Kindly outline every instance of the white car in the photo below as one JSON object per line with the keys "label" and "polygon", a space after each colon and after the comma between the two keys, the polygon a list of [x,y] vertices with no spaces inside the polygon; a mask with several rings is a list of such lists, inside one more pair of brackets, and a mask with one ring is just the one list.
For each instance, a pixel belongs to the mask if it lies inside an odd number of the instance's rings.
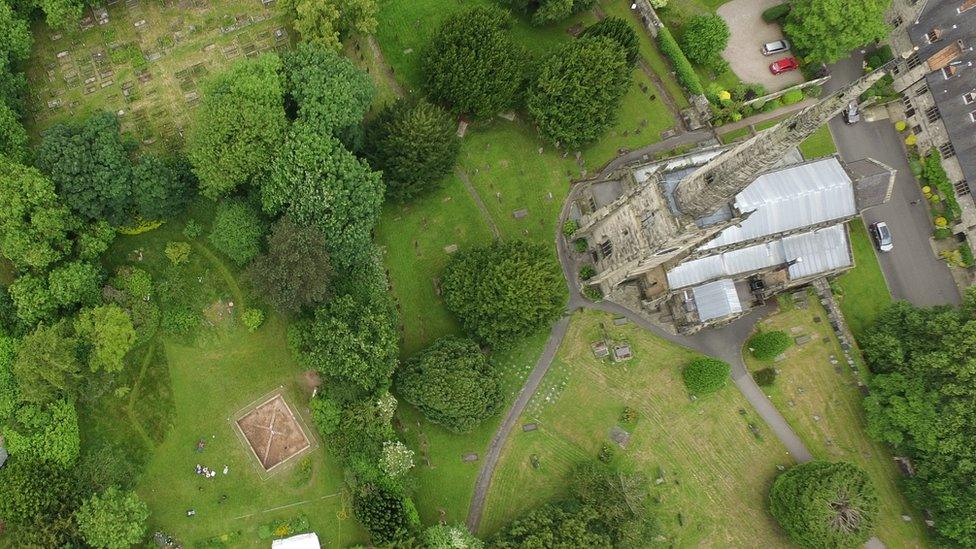
{"label": "white car", "polygon": [[790,45],[788,41],[784,39],[764,44],[762,47],[762,53],[766,56],[779,54],[790,50]]}
{"label": "white car", "polygon": [[889,228],[885,222],[878,222],[870,225],[869,230],[879,250],[883,252],[890,252],[893,248],[893,240]]}

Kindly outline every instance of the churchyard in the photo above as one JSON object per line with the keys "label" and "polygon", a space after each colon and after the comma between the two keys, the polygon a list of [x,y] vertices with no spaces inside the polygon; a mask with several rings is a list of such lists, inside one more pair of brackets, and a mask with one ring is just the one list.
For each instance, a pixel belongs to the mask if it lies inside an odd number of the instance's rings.
{"label": "churchyard", "polygon": [[[714,545],[783,547],[787,542],[765,510],[767,488],[779,466],[792,465],[792,459],[731,384],[715,394],[695,400],[690,399],[681,380],[680,369],[694,357],[694,353],[660,339],[630,324],[618,325],[610,315],[589,311],[576,314],[552,367],[506,444],[490,491],[481,533],[490,534],[529,508],[564,494],[566,474],[576,465],[604,452],[625,470],[642,470],[649,478],[664,544],[679,546]],[[610,341],[610,347],[628,344],[634,357],[624,362],[596,358],[590,344],[597,341]]]}
{"label": "churchyard", "polygon": [[865,334],[881,310],[892,301],[884,276],[875,253],[875,247],[862,221],[854,220],[848,224],[855,261],[855,268],[837,278],[834,285],[839,291],[838,301],[851,330],[856,338]]}
{"label": "churchyard", "polygon": [[290,28],[274,8],[274,0],[215,1],[209,0],[109,0],[102,5],[86,8],[84,20],[60,33],[39,22],[33,26],[34,46],[28,65],[29,111],[28,128],[35,136],[56,121],[72,118],[82,118],[93,111],[104,110],[119,113],[123,130],[130,132],[144,144],[181,139],[190,119],[190,113],[201,97],[201,84],[207,77],[238,59],[255,57],[265,52],[285,50],[290,44]]}
{"label": "churchyard", "polygon": [[922,547],[927,537],[922,516],[910,506],[897,487],[902,475],[888,448],[870,438],[866,430],[866,420],[862,403],[863,395],[858,385],[858,377],[845,362],[841,347],[827,319],[825,310],[812,294],[804,303],[782,300],[782,310],[757,325],[763,330],[781,330],[805,343],[792,345],[784,354],[785,359],[770,363],[757,360],[744,348],[743,353],[751,372],[772,366],[779,372],[773,385],[763,389],[816,459],[853,462],[863,468],[869,475],[878,491],[881,506],[876,534],[887,547]]}

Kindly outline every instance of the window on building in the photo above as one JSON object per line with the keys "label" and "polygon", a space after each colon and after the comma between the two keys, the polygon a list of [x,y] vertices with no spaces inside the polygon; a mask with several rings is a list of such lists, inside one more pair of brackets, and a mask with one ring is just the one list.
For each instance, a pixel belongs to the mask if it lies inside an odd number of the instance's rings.
{"label": "window on building", "polygon": [[909,118],[915,115],[916,111],[912,102],[909,97],[903,97],[903,104],[905,108],[905,115]]}
{"label": "window on building", "polygon": [[954,186],[955,192],[957,196],[961,196],[966,195],[971,193],[970,189],[966,180],[962,180],[955,183]]}
{"label": "window on building", "polygon": [[600,251],[604,258],[608,258],[612,256],[613,250],[612,242],[608,239],[601,242],[600,247]]}
{"label": "window on building", "polygon": [[655,255],[661,256],[670,254],[678,250],[680,248],[676,247],[672,247],[658,252]]}
{"label": "window on building", "polygon": [[907,60],[907,64],[910,71],[911,70],[921,65],[921,59],[917,52],[913,52]]}
{"label": "window on building", "polygon": [[937,106],[933,106],[928,108],[925,113],[927,121],[930,123],[933,123],[940,119],[940,114]]}
{"label": "window on building", "polygon": [[939,150],[943,158],[949,158],[954,157],[956,153],[953,146],[951,142],[947,142],[939,146]]}
{"label": "window on building", "polygon": [[912,132],[916,135],[918,135],[922,133],[923,129],[921,125],[916,125],[912,128]]}
{"label": "window on building", "polygon": [[899,15],[893,19],[891,23],[894,28],[898,28],[904,23],[903,18]]}
{"label": "window on building", "polygon": [[941,39],[942,35],[942,31],[938,28],[934,28],[926,34],[926,40],[930,43],[935,42]]}
{"label": "window on building", "polygon": [[968,105],[973,103],[976,102],[976,92],[970,92],[963,95],[964,103]]}
{"label": "window on building", "polygon": [[929,91],[928,85],[923,83],[922,85],[915,89],[915,97],[923,95]]}

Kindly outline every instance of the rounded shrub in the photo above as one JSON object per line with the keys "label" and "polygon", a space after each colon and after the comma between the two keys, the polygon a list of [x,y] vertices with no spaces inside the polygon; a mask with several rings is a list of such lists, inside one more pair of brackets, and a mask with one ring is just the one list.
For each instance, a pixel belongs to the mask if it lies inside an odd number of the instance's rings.
{"label": "rounded shrub", "polygon": [[720,360],[708,357],[701,357],[688,364],[682,371],[683,380],[690,393],[697,395],[702,395],[712,393],[722,388],[729,378],[731,371],[730,365]]}
{"label": "rounded shrub", "polygon": [[254,308],[248,308],[243,313],[241,317],[242,322],[249,332],[254,332],[260,327],[264,320],[264,314],[260,309]]}
{"label": "rounded shrub", "polygon": [[753,356],[760,360],[771,360],[785,351],[790,345],[790,338],[784,331],[768,331],[758,333],[750,338],[747,344]]}
{"label": "rounded shrub", "polygon": [[753,373],[753,378],[759,386],[766,387],[773,385],[777,376],[775,369],[767,367]]}

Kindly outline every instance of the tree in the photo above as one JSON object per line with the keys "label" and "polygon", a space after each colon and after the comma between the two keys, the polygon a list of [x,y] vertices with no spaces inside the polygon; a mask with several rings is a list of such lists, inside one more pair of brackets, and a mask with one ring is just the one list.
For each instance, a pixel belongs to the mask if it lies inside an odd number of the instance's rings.
{"label": "tree", "polygon": [[44,269],[70,253],[71,243],[69,232],[76,226],[76,221],[69,210],[63,205],[55,192],[53,183],[36,170],[11,161],[0,155],[0,252],[20,269]]}
{"label": "tree", "polygon": [[699,396],[715,392],[724,387],[729,378],[731,370],[730,365],[722,361],[708,357],[700,357],[688,364],[682,371],[682,376],[685,384],[690,393]]}
{"label": "tree", "polygon": [[628,66],[635,67],[640,56],[639,49],[639,41],[638,36],[633,27],[624,19],[614,16],[609,16],[586,28],[580,36],[583,37],[594,37],[601,36],[609,38],[617,43],[624,51],[626,55]]}
{"label": "tree", "polygon": [[37,3],[44,13],[47,24],[53,28],[58,29],[66,29],[69,25],[77,23],[82,17],[83,11],[85,5],[83,0],[37,0]]}
{"label": "tree", "polygon": [[73,396],[76,391],[76,383],[79,377],[79,365],[77,357],[77,341],[70,332],[70,328],[65,320],[49,326],[40,325],[32,332],[23,338],[12,366],[12,370],[17,381],[21,400],[32,403],[44,404],[53,402],[59,399]]}
{"label": "tree", "polygon": [[429,549],[484,549],[485,543],[476,537],[462,524],[438,524],[428,527],[424,532],[422,537],[423,545]]}
{"label": "tree", "polygon": [[478,340],[495,347],[504,347],[554,321],[563,311],[565,303],[565,283],[548,249],[540,245],[521,241],[495,242],[488,246],[460,252],[454,255],[444,270],[441,283],[442,292],[447,308],[456,315],[464,329]]}
{"label": "tree", "polygon": [[389,440],[383,443],[381,463],[381,468],[390,478],[397,479],[401,477],[414,466],[414,452],[401,442]]}
{"label": "tree", "polygon": [[204,87],[203,96],[187,141],[188,158],[199,181],[201,193],[213,199],[230,192],[242,184],[253,183],[265,174],[278,150],[287,126],[283,102],[283,88],[280,75],[282,64],[275,54],[265,54],[258,58],[241,61],[212,79]]}
{"label": "tree", "polygon": [[366,393],[373,393],[388,386],[390,377],[398,363],[398,350],[399,338],[395,323],[387,311],[373,304],[359,302],[351,297],[343,295],[335,298],[316,310],[313,319],[293,325],[289,332],[289,340],[300,364],[307,368],[314,369],[326,376],[350,383]]}
{"label": "tree", "polygon": [[543,62],[536,78],[527,91],[527,110],[544,137],[562,146],[573,148],[597,139],[613,125],[621,101],[629,86],[632,73],[622,46],[610,38],[598,36],[583,38],[564,44]]}
{"label": "tree", "polygon": [[587,506],[575,507],[564,504],[546,504],[521,516],[496,534],[489,542],[490,547],[501,549],[514,549],[524,547],[611,547],[612,543],[608,535],[598,530],[596,511]]}
{"label": "tree", "polygon": [[82,225],[80,229],[76,231],[74,236],[75,246],[75,256],[79,259],[85,261],[97,261],[115,239],[116,233],[115,229],[105,221],[97,221]]}
{"label": "tree", "polygon": [[167,257],[173,265],[177,266],[186,264],[189,262],[191,251],[191,246],[189,243],[181,241],[172,241],[167,243],[164,252]]}
{"label": "tree", "polygon": [[116,549],[126,549],[141,542],[146,534],[149,511],[147,505],[133,492],[123,492],[113,486],[101,493],[93,495],[80,506],[75,515],[80,533],[88,544],[95,548]]}
{"label": "tree", "polygon": [[25,161],[28,155],[28,136],[26,131],[21,123],[17,114],[6,104],[0,101],[0,156],[6,155],[10,160],[20,162]]}
{"label": "tree", "polygon": [[117,372],[123,369],[125,356],[135,343],[136,333],[131,319],[124,309],[113,303],[81,311],[74,322],[75,333],[84,341],[91,371]]}
{"label": "tree", "polygon": [[48,276],[48,286],[53,302],[59,306],[67,308],[77,305],[93,305],[99,302],[101,298],[101,284],[103,280],[103,274],[99,266],[89,262],[79,260],[63,264],[52,270]]}
{"label": "tree", "polygon": [[852,4],[844,0],[798,0],[791,3],[792,8],[786,20],[784,31],[791,40],[796,51],[801,52],[807,62],[824,63],[832,63],[848,55],[850,51],[870,42],[883,39],[889,33],[884,17],[892,0],[866,0]]}
{"label": "tree", "polygon": [[[298,118],[319,131],[339,136],[341,132],[360,123],[371,105],[375,94],[375,89],[368,75],[349,60],[335,51],[313,43],[301,43],[293,50],[284,56],[285,91],[287,95],[297,108]],[[316,2],[323,5],[328,2]]]}
{"label": "tree", "polygon": [[878,515],[879,503],[875,489],[867,473],[855,465],[844,462],[832,463],[821,461],[813,461],[794,466],[777,477],[770,491],[770,511],[794,543],[804,548],[838,547],[860,548],[870,537]]}
{"label": "tree", "polygon": [[60,399],[46,405],[28,404],[16,409],[13,422],[2,430],[9,453],[21,460],[27,460],[33,463],[51,463],[67,469],[77,461],[80,450],[80,437],[77,413],[73,404],[69,400]]}
{"label": "tree", "polygon": [[474,341],[446,336],[405,362],[397,372],[395,381],[398,391],[406,401],[416,406],[431,421],[442,425],[455,432],[468,432],[484,420],[497,412],[502,404],[503,397],[498,376],[478,346]]}
{"label": "tree", "polygon": [[747,346],[754,357],[760,360],[768,361],[773,359],[781,354],[790,346],[791,342],[789,335],[782,331],[776,330],[771,331],[761,331],[750,338],[747,343]]}
{"label": "tree", "polygon": [[32,38],[27,20],[17,15],[7,2],[0,2],[0,64],[15,63],[26,60],[29,56],[32,44]]}
{"label": "tree", "polygon": [[257,256],[261,250],[261,242],[266,230],[266,225],[257,208],[242,200],[225,200],[218,203],[212,226],[209,241],[217,250],[223,253],[239,266],[245,265]]}
{"label": "tree", "polygon": [[973,438],[976,434],[976,383],[971,374],[976,364],[976,307],[976,291],[969,288],[960,309],[941,307],[921,309],[904,302],[891,304],[878,315],[868,334],[859,339],[872,374],[868,381],[870,393],[864,401],[869,433],[875,438],[893,446],[893,454],[911,459],[916,474],[904,480],[908,497],[920,508],[927,509],[932,515],[941,546],[967,546],[976,543],[976,496],[972,489],[972,472],[969,464]]}
{"label": "tree", "polygon": [[404,495],[379,484],[364,484],[358,488],[354,496],[353,509],[358,520],[369,532],[373,543],[379,545],[389,544],[405,538],[419,526],[419,518],[413,504]]}
{"label": "tree", "polygon": [[376,19],[377,7],[376,0],[284,0],[278,4],[284,12],[294,17],[294,27],[301,35],[304,42],[333,49],[337,51],[341,49],[343,40],[354,33],[365,36],[375,32],[377,23]]}
{"label": "tree", "polygon": [[0,493],[5,494],[0,500],[0,518],[9,525],[17,526],[20,532],[30,527],[43,527],[57,516],[73,511],[75,503],[74,493],[71,489],[71,478],[69,472],[53,464],[41,462],[37,463],[11,456],[6,465],[0,469]]}
{"label": "tree", "polygon": [[373,168],[383,172],[383,178],[387,185],[387,194],[400,201],[416,197],[437,188],[444,177],[453,169],[460,151],[460,141],[457,137],[453,119],[444,110],[422,99],[415,102],[400,100],[384,108],[367,127],[366,134],[365,156]]}
{"label": "tree", "polygon": [[274,224],[268,240],[268,251],[254,259],[247,271],[247,277],[259,294],[278,310],[295,314],[305,307],[323,302],[328,294],[332,272],[327,250],[327,239],[324,233],[315,227],[302,227],[286,216]]}
{"label": "tree", "polygon": [[725,62],[721,56],[727,45],[731,34],[727,24],[722,17],[713,13],[694,16],[684,28],[681,34],[680,41],[681,47],[688,59],[699,65],[720,70]]}
{"label": "tree", "polygon": [[32,326],[43,320],[48,320],[52,318],[58,307],[50,291],[46,280],[42,277],[31,274],[25,274],[17,278],[8,288],[10,297],[16,309],[17,317],[24,326]]}
{"label": "tree", "polygon": [[13,338],[5,335],[0,328],[0,425],[2,425],[13,412],[19,400],[19,393],[17,387],[16,380],[13,375],[12,366],[16,353],[16,349],[17,341]]}
{"label": "tree", "polygon": [[138,217],[145,220],[163,220],[172,218],[183,212],[194,194],[196,181],[186,160],[174,158],[163,158],[150,154],[141,157],[139,162],[133,167],[133,206]]}
{"label": "tree", "polygon": [[508,32],[512,21],[507,13],[494,7],[478,7],[452,15],[443,22],[434,35],[428,49],[424,54],[422,64],[425,90],[433,100],[449,106],[453,111],[481,117],[489,117],[515,106],[524,80],[524,67],[527,57],[525,51],[515,44]]}
{"label": "tree", "polygon": [[114,113],[100,112],[79,123],[59,123],[46,131],[37,154],[37,167],[49,174],[64,202],[76,213],[88,220],[106,220],[116,226],[127,222],[130,217],[131,191],[131,163],[120,136],[118,119]]}
{"label": "tree", "polygon": [[328,236],[328,250],[333,266],[345,268],[363,260],[371,250],[371,232],[377,220],[383,197],[383,185],[379,173],[371,170],[367,163],[346,150],[336,138],[322,133],[305,123],[299,122],[293,125],[283,150],[275,159],[271,175],[261,186],[261,197],[264,211],[272,216],[283,212],[299,225],[314,225]]}
{"label": "tree", "polygon": [[595,4],[595,0],[505,0],[506,4],[516,11],[530,16],[533,25],[541,26],[565,19],[572,15],[591,8]]}

